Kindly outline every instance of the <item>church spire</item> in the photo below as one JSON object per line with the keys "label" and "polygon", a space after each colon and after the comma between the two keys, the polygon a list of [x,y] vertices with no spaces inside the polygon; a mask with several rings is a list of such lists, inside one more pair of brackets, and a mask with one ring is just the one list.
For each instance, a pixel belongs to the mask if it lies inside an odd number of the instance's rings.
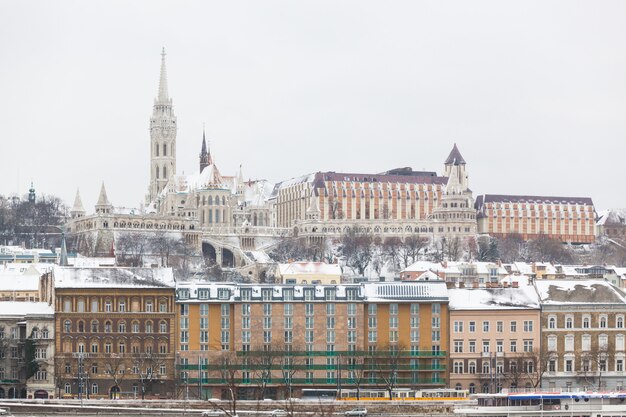
{"label": "church spire", "polygon": [[85,212],[80,195],[78,188],[77,191],[73,207],[72,208],[70,213],[72,218],[77,218],[85,216]]}
{"label": "church spire", "polygon": [[169,99],[168,90],[167,79],[167,75],[165,59],[166,54],[165,49],[163,46],[161,57],[162,57],[161,61],[160,80],[159,84],[158,101],[162,103],[166,103]]}
{"label": "church spire", "polygon": [[112,206],[108,199],[106,192],[105,186],[103,181],[101,188],[100,195],[99,193],[99,198],[95,206],[97,214],[108,214],[111,212]]}
{"label": "church spire", "polygon": [[200,173],[209,165],[209,161],[210,157],[207,148],[205,134],[204,128],[203,130],[203,135],[201,151],[200,156]]}

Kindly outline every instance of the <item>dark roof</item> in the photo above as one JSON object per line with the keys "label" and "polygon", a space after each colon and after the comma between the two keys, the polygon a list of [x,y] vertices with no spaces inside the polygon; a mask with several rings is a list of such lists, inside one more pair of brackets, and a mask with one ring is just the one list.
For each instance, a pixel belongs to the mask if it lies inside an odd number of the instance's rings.
{"label": "dark roof", "polygon": [[534,203],[557,204],[563,203],[589,205],[593,206],[593,202],[591,198],[587,197],[566,197],[544,196],[512,195],[483,194],[477,197],[475,205],[476,208],[480,208],[484,203],[513,203],[530,202]]}
{"label": "dark roof", "polygon": [[345,181],[356,182],[401,183],[424,184],[447,184],[448,177],[430,176],[398,175],[378,174],[347,173],[327,172],[319,172],[315,174],[314,187],[321,188],[325,186],[324,181]]}
{"label": "dark roof", "polygon": [[436,177],[437,173],[433,171],[413,171],[411,167],[404,167],[400,168],[396,168],[377,174],[378,175],[392,175],[413,176],[422,177],[429,176]]}
{"label": "dark roof", "polygon": [[446,165],[451,164],[455,165],[466,164],[466,162],[460,153],[460,152],[457,147],[456,143],[455,143],[452,150],[449,155],[444,164]]}

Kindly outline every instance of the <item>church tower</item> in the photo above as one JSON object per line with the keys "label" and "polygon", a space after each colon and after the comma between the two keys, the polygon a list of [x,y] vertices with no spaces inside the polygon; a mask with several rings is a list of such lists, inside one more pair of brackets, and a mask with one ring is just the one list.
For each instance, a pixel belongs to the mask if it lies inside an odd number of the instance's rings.
{"label": "church tower", "polygon": [[167,77],[165,59],[165,48],[162,49],[160,77],[158,95],[154,103],[152,116],[150,119],[150,181],[148,197],[148,203],[152,202],[165,187],[170,177],[176,173],[176,136],[177,132],[176,117],[173,111],[172,100],[168,94]]}
{"label": "church tower", "polygon": [[211,160],[210,153],[207,149],[207,148],[204,129],[203,131],[203,136],[202,143],[201,152],[199,156],[199,163],[200,173],[209,165],[212,163]]}

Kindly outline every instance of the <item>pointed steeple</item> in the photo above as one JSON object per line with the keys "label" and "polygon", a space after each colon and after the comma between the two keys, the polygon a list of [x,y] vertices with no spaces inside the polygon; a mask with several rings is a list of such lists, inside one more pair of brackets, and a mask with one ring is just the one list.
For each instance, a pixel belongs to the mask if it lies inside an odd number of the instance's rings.
{"label": "pointed steeple", "polygon": [[65,234],[66,233],[62,232],[61,252],[60,254],[59,265],[62,266],[67,266],[69,265],[68,261],[66,245]]}
{"label": "pointed steeple", "polygon": [[236,186],[236,192],[239,196],[243,194],[244,186],[244,181],[242,169],[242,165],[240,163],[239,171],[237,175]]}
{"label": "pointed steeple", "polygon": [[107,214],[111,212],[112,206],[108,199],[104,183],[103,181],[101,189],[98,200],[95,207],[96,213],[101,214]]}
{"label": "pointed steeple", "polygon": [[70,213],[72,218],[77,218],[85,216],[85,212],[82,201],[81,199],[79,190],[77,188],[77,191],[74,204],[72,208]]}
{"label": "pointed steeple", "polygon": [[206,140],[205,136],[205,132],[203,128],[203,135],[201,151],[200,156],[200,174],[209,164],[209,154],[207,150]]}
{"label": "pointed steeple", "polygon": [[161,103],[165,103],[169,100],[167,80],[167,75],[165,59],[166,53],[163,46],[161,57],[162,56],[160,73],[160,77],[158,97],[158,101]]}
{"label": "pointed steeple", "polygon": [[466,164],[466,162],[460,153],[456,144],[457,143],[455,143],[452,150],[444,163],[446,165],[455,165]]}

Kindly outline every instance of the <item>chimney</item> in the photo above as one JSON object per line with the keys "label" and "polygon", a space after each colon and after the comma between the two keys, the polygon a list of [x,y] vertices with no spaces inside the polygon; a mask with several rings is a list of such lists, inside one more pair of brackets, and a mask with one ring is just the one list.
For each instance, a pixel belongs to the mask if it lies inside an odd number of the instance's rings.
{"label": "chimney", "polygon": [[512,288],[519,288],[519,283],[517,281],[513,281],[512,284]]}

